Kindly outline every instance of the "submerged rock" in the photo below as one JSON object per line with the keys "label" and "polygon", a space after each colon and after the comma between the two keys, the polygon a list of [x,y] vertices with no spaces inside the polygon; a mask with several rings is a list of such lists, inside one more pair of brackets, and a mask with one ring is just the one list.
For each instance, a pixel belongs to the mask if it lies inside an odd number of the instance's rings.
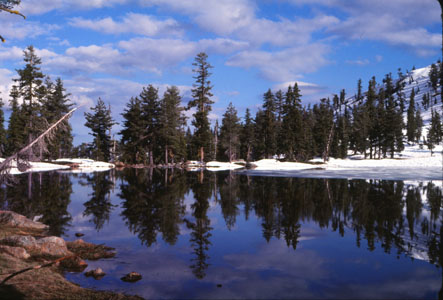
{"label": "submerged rock", "polygon": [[60,262],[60,266],[65,270],[71,272],[82,272],[87,268],[88,264],[83,260],[79,257],[74,257],[67,259],[63,260]]}
{"label": "submerged rock", "polygon": [[91,270],[85,273],[85,276],[89,277],[93,277],[94,279],[98,280],[105,276],[106,274],[101,268],[97,268],[93,270]]}
{"label": "submerged rock", "polygon": [[73,242],[67,242],[67,246],[69,250],[84,259],[93,260],[104,258],[113,258],[116,254],[114,248],[101,245],[97,245],[83,241],[81,238]]}
{"label": "submerged rock", "polygon": [[142,279],[142,275],[136,272],[131,272],[125,275],[125,276],[121,278],[122,281],[129,282],[134,282],[138,281]]}
{"label": "submerged rock", "polygon": [[85,235],[82,233],[75,233],[76,238],[77,237],[81,237]]}

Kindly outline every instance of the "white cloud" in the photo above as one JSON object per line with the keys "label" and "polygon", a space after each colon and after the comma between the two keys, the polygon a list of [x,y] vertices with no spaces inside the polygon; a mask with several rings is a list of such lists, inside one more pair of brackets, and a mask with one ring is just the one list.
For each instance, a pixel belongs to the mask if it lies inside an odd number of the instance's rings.
{"label": "white cloud", "polygon": [[17,7],[20,12],[26,15],[37,15],[44,14],[51,11],[56,10],[64,10],[66,11],[90,9],[95,9],[105,7],[110,7],[119,4],[124,4],[132,1],[130,0],[68,0],[41,0],[37,1],[29,0],[22,0],[20,5]]}
{"label": "white cloud", "polygon": [[90,20],[82,18],[74,18],[70,20],[69,25],[76,27],[90,29],[100,32],[110,34],[133,33],[148,36],[154,36],[158,35],[167,36],[180,36],[184,33],[178,22],[172,18],[168,18],[164,20],[160,20],[153,16],[134,13],[128,13],[122,20],[121,22],[116,22],[110,17],[94,20]]}
{"label": "white cloud", "polygon": [[313,72],[330,62],[324,57],[329,51],[329,47],[323,44],[317,43],[300,47],[290,48],[278,52],[252,51],[244,51],[235,55],[228,60],[227,65],[248,68],[254,67],[259,69],[260,73],[267,79],[271,81],[278,81],[283,82],[292,80],[301,76],[300,74]]}
{"label": "white cloud", "polygon": [[297,5],[318,5],[327,6],[340,9],[347,14],[340,23],[334,25],[329,28],[329,32],[340,36],[345,39],[350,39],[354,40],[358,39],[378,41],[392,45],[406,47],[411,49],[420,55],[425,55],[434,52],[429,50],[430,49],[439,47],[441,43],[441,33],[432,33],[425,27],[440,22],[440,8],[437,2],[433,0],[390,0],[392,1],[378,0],[369,1],[363,0],[355,0],[351,1],[341,0],[287,0]]}
{"label": "white cloud", "polygon": [[254,18],[255,4],[248,0],[199,0],[187,1],[165,0],[140,0],[139,2],[147,6],[156,5],[168,8],[176,12],[190,16],[200,27],[217,34],[225,36],[230,34],[236,30],[249,24],[250,20]]}
{"label": "white cloud", "polygon": [[300,89],[302,96],[311,95],[320,93],[324,93],[327,89],[326,87],[311,83],[300,81],[290,81],[288,82],[284,82],[273,86],[273,91],[281,90],[284,92],[286,92],[289,86],[289,85],[294,86],[296,82],[297,84],[299,89]]}
{"label": "white cloud", "polygon": [[371,62],[367,59],[358,59],[356,60],[346,60],[345,62],[348,64],[362,66],[369,65],[370,63]]}

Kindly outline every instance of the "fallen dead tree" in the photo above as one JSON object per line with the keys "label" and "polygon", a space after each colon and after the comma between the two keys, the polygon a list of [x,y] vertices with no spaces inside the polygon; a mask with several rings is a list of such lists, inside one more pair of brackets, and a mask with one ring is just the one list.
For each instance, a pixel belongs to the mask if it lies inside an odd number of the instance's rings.
{"label": "fallen dead tree", "polygon": [[6,182],[11,179],[10,175],[10,171],[14,162],[15,162],[18,170],[23,172],[30,168],[30,158],[33,154],[33,147],[37,145],[39,152],[43,151],[47,151],[47,145],[53,141],[55,134],[56,130],[61,127],[65,126],[63,122],[69,118],[74,112],[78,107],[72,109],[61,118],[57,121],[51,125],[39,136],[31,142],[26,146],[4,160],[0,165],[0,183]]}

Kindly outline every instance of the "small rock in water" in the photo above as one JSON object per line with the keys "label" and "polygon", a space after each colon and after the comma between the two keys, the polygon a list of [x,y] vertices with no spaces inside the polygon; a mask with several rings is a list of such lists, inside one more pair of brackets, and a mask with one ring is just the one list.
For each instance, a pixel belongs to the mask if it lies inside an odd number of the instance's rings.
{"label": "small rock in water", "polygon": [[83,272],[86,268],[88,265],[85,261],[78,257],[74,257],[72,258],[66,259],[60,262],[60,265],[66,270],[72,272]]}
{"label": "small rock in water", "polygon": [[101,268],[96,268],[98,269],[91,270],[85,273],[85,276],[90,277],[91,275],[94,279],[98,280],[105,276],[106,275]]}
{"label": "small rock in water", "polygon": [[222,284],[217,284],[217,287],[220,288],[222,287]]}
{"label": "small rock in water", "polygon": [[126,282],[135,282],[141,279],[142,279],[142,275],[136,272],[131,272],[129,273],[120,279]]}
{"label": "small rock in water", "polygon": [[85,235],[82,233],[75,233],[76,238],[77,237],[81,237]]}

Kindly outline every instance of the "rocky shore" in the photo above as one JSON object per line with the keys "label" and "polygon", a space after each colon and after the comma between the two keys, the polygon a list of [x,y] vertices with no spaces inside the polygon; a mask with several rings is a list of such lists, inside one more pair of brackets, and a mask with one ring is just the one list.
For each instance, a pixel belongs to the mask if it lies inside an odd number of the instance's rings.
{"label": "rocky shore", "polygon": [[63,276],[63,272],[83,272],[88,266],[86,260],[95,260],[113,257],[116,253],[109,247],[87,243],[80,239],[73,241],[66,241],[59,237],[47,235],[48,227],[41,223],[30,220],[23,216],[10,211],[0,211],[0,299],[7,299],[120,299],[143,299],[136,296],[131,296],[109,292],[86,289],[68,281]]}

